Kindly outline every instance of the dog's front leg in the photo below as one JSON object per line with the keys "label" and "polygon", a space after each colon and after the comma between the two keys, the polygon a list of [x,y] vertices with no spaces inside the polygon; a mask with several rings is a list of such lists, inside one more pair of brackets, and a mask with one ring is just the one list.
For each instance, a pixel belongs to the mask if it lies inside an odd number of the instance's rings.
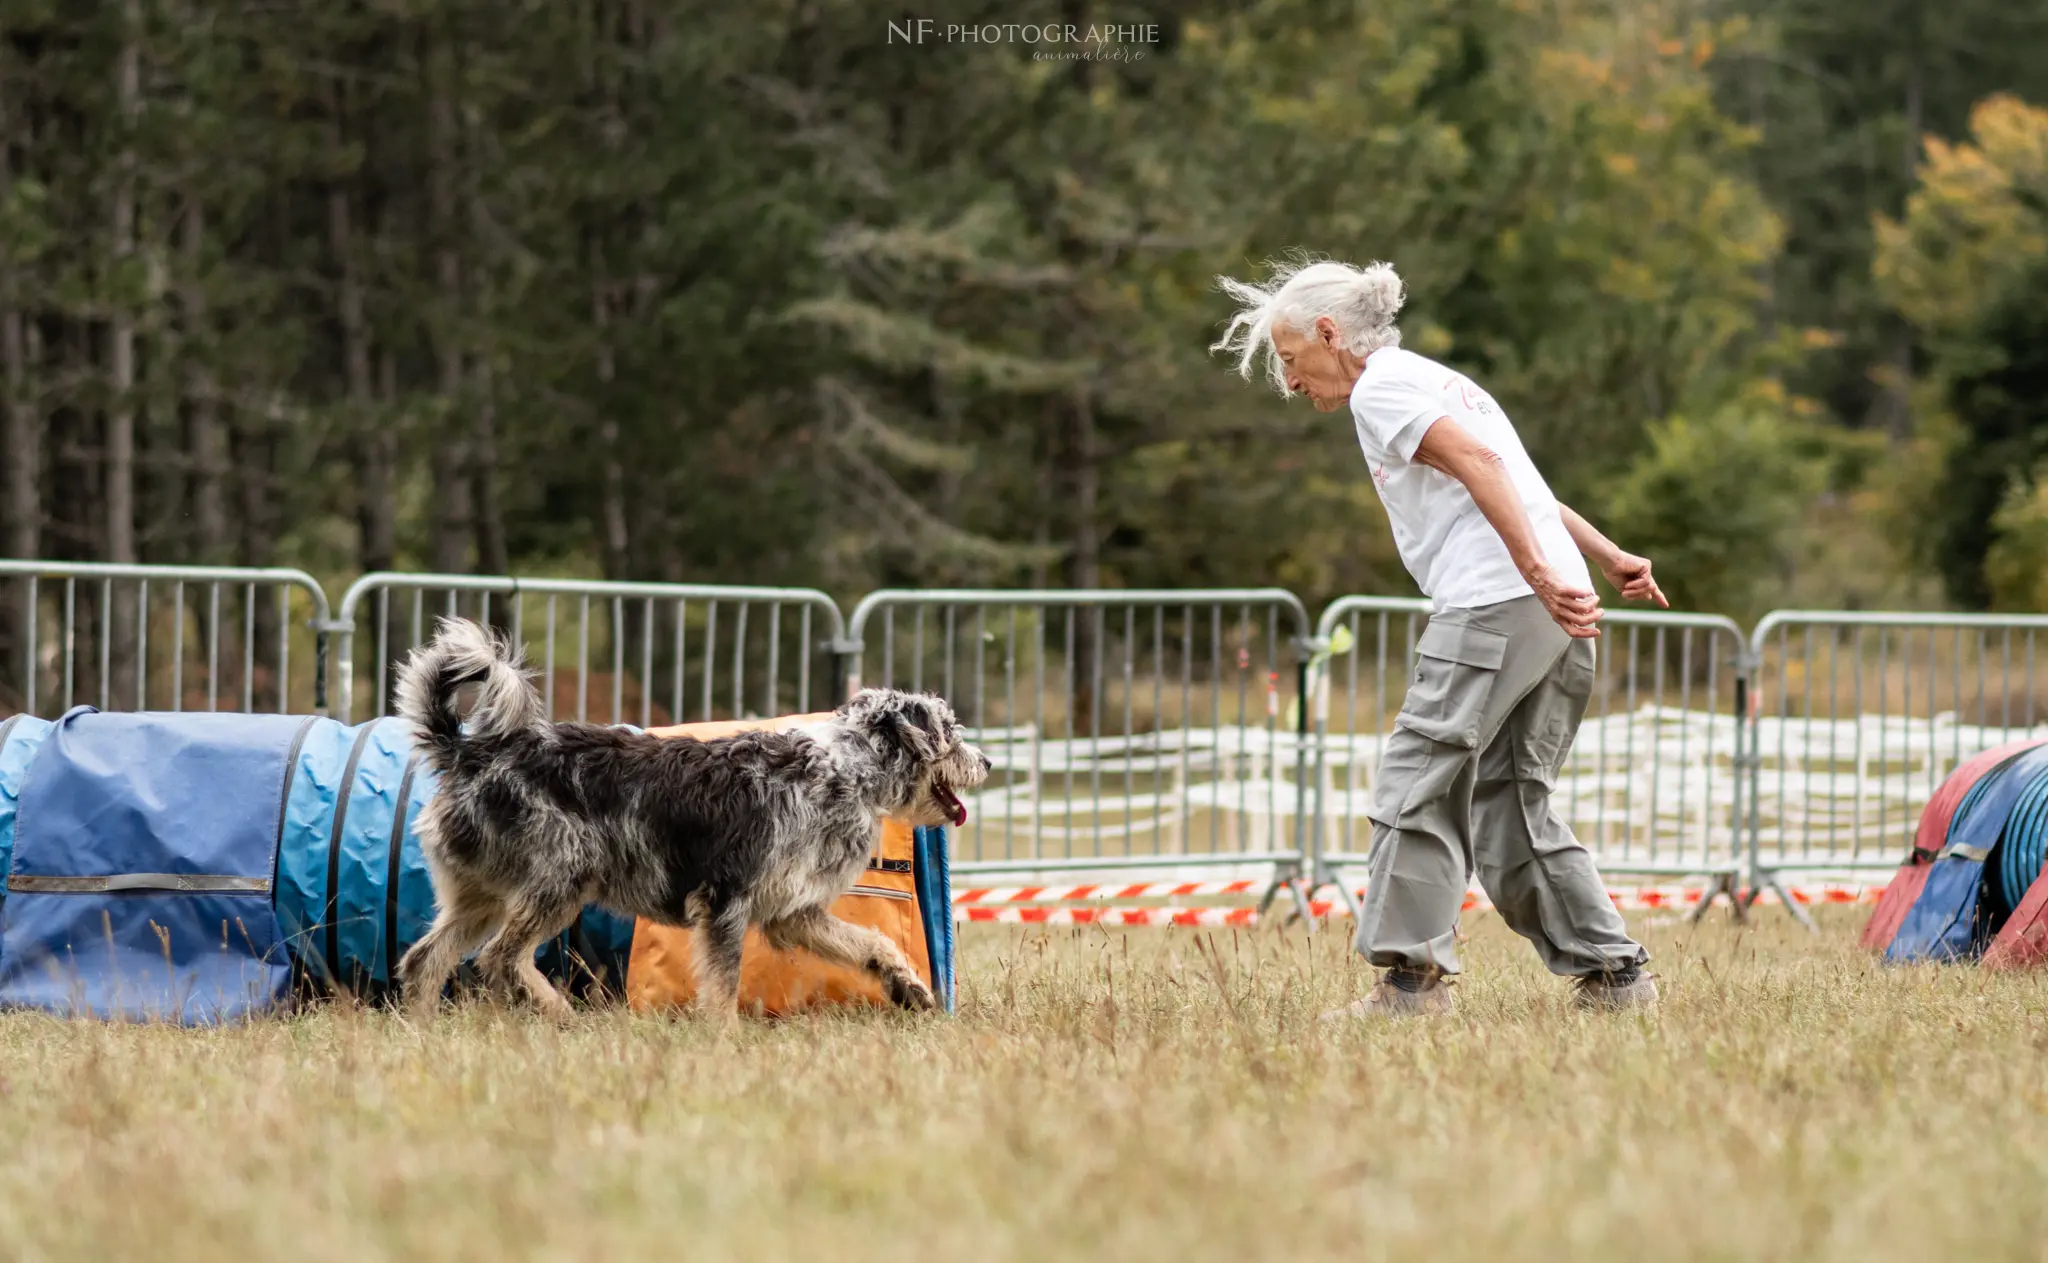
{"label": "dog's front leg", "polygon": [[702,1012],[723,1022],[735,1021],[738,1015],[738,995],[748,915],[744,904],[735,904],[697,917],[694,926],[692,961],[697,991],[697,1004]]}
{"label": "dog's front leg", "polygon": [[938,1007],[936,999],[895,942],[875,930],[845,922],[821,908],[813,908],[769,923],[762,928],[769,941],[779,948],[795,947],[805,949],[831,962],[868,972],[882,983],[892,1003],[907,1009],[928,1010]]}

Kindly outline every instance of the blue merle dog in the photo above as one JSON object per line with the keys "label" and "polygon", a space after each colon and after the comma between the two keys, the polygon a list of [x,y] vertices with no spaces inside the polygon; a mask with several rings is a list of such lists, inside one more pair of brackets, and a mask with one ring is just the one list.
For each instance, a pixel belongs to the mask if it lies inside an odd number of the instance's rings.
{"label": "blue merle dog", "polygon": [[[877,977],[893,1003],[909,1009],[931,1009],[935,998],[896,945],[880,933],[841,921],[828,911],[868,866],[885,816],[917,826],[963,825],[968,814],[961,795],[985,782],[991,763],[963,734],[949,705],[935,696],[866,689],[822,722],[784,732],[755,731],[706,741],[666,739],[606,726],[551,722],[514,649],[474,621],[443,619],[434,640],[415,651],[399,675],[398,708],[442,783],[421,817],[420,833],[439,908],[434,925],[400,962],[400,982],[415,1013],[430,1015],[461,960],[474,949],[484,983],[509,996],[522,993],[549,1015],[566,1016],[570,1002],[534,965],[536,948],[569,925],[587,904],[692,930],[698,1001],[711,1014],[734,1016],[745,931],[756,925],[777,948],[796,947]],[[458,693],[473,685],[476,694],[466,720],[458,713]]]}

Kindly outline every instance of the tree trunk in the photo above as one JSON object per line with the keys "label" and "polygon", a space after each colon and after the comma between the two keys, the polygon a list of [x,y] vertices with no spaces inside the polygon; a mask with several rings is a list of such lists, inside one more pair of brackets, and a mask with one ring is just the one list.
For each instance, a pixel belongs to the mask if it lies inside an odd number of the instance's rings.
{"label": "tree trunk", "polygon": [[429,195],[441,316],[433,332],[439,363],[440,412],[436,419],[433,455],[432,565],[443,574],[468,571],[472,522],[467,433],[457,421],[464,379],[464,359],[458,331],[462,307],[462,266],[456,246],[455,191],[458,160],[452,53],[445,35],[430,35],[429,75],[430,83],[429,121],[430,145]]}
{"label": "tree trunk", "polygon": [[[42,508],[40,494],[44,421],[28,397],[25,322],[20,304],[22,300],[9,243],[0,240],[0,460],[4,460],[5,556],[24,559],[37,558],[41,547]],[[25,705],[31,665],[25,661],[28,628],[33,615],[25,582],[0,583],[0,709],[13,710]],[[8,200],[12,192],[11,116],[0,111],[0,203]]]}
{"label": "tree trunk", "polygon": [[[507,574],[511,570],[502,506],[498,492],[499,462],[495,382],[494,346],[478,348],[472,373],[476,406],[472,480],[477,555],[480,568],[488,574]],[[472,270],[472,307],[482,329],[497,329],[499,313],[495,303],[492,273],[481,265]],[[481,198],[473,196],[468,200],[472,227],[478,240],[488,240],[489,212]]]}
{"label": "tree trunk", "polygon": [[[366,533],[365,569],[396,569],[395,501],[391,485],[395,472],[396,435],[388,432],[389,426],[379,437],[391,457],[381,510],[383,515],[378,534],[373,538]],[[398,672],[409,649],[409,631],[400,602],[390,601],[384,608],[384,635],[381,643],[386,647],[387,659],[377,667],[385,677],[385,698],[395,696]],[[397,357],[389,348],[380,348],[376,355],[376,396],[384,416],[393,419],[401,416]],[[367,545],[373,544],[388,551],[377,554],[388,559],[373,567]],[[377,643],[373,640],[363,658],[375,653]]]}
{"label": "tree trunk", "polygon": [[186,322],[184,354],[190,403],[191,501],[194,526],[196,560],[206,564],[223,564],[229,556],[230,538],[225,486],[229,471],[226,433],[220,417],[219,392],[208,363],[210,355],[204,287],[200,279],[205,235],[204,207],[195,197],[187,206],[184,219],[182,248],[187,260],[181,303]]}
{"label": "tree trunk", "polygon": [[[139,561],[136,537],[136,316],[125,298],[110,295],[108,366],[109,402],[105,417],[104,484],[105,560],[122,565]],[[115,269],[125,272],[136,250],[137,184],[136,125],[140,112],[142,23],[139,0],[122,0],[123,40],[117,60],[117,97],[121,143],[112,198],[112,261]],[[103,682],[109,704],[124,708],[138,703],[133,691],[137,674],[134,587],[119,580],[111,585],[111,598],[98,634],[107,637],[109,678]]]}
{"label": "tree trunk", "polygon": [[[1092,404],[1084,391],[1077,391],[1067,402],[1069,431],[1067,478],[1072,503],[1072,551],[1068,559],[1067,576],[1069,587],[1086,590],[1099,586],[1099,531],[1097,519],[1099,475]],[[1073,640],[1074,712],[1074,734],[1092,733],[1096,707],[1095,668],[1099,650],[1095,628],[1096,610],[1084,609],[1069,615],[1075,620]]]}
{"label": "tree trunk", "polygon": [[[1901,161],[1901,188],[1910,188],[1918,172],[1924,122],[1924,69],[1916,8],[1909,6],[1913,13],[1907,33],[1907,69],[1904,110],[1905,133]],[[1912,433],[1910,393],[1913,367],[1914,337],[1912,328],[1904,319],[1891,316],[1890,379],[1886,392],[1885,411],[1888,431],[1893,441],[1904,442]]]}
{"label": "tree trunk", "polygon": [[[122,301],[114,301],[110,322],[108,381],[110,397],[105,426],[104,477],[105,557],[113,563],[136,562],[135,529],[135,316]],[[124,38],[117,60],[116,89],[123,138],[111,203],[112,259],[115,267],[124,268],[135,251],[136,188],[136,158],[131,130],[139,113],[141,20],[139,0],[123,0]]]}
{"label": "tree trunk", "polygon": [[602,459],[601,524],[603,561],[607,577],[616,580],[628,577],[630,539],[625,497],[625,481],[620,450],[620,430],[611,408],[610,387],[615,375],[615,359],[610,337],[610,300],[601,284],[594,294],[594,320],[599,329],[597,373],[601,386],[599,394],[600,423],[599,431]]}
{"label": "tree trunk", "polygon": [[248,426],[238,427],[233,439],[240,505],[240,527],[239,564],[262,568],[273,561],[276,528],[272,484],[275,474],[276,444],[266,419],[250,417]]}
{"label": "tree trunk", "polygon": [[475,513],[479,564],[487,574],[507,574],[510,570],[502,511],[496,487],[497,462],[496,423],[493,372],[488,360],[479,360],[475,374],[478,396],[473,473]]}
{"label": "tree trunk", "polygon": [[[396,517],[395,496],[396,438],[388,425],[389,410],[380,416],[372,376],[372,347],[366,318],[363,286],[359,270],[348,186],[338,181],[328,191],[328,240],[337,271],[336,312],[342,334],[344,367],[357,476],[356,498],[359,560],[364,572],[390,570],[396,566]],[[343,142],[337,99],[331,97],[329,142],[338,149]]]}
{"label": "tree trunk", "polygon": [[[0,438],[6,461],[6,555],[27,560],[36,557],[41,545],[42,506],[39,493],[42,462],[43,418],[29,399],[26,384],[25,330],[18,281],[7,242],[0,241],[0,426],[4,426],[4,438]],[[0,203],[11,197],[12,165],[8,145],[8,128],[0,127]]]}

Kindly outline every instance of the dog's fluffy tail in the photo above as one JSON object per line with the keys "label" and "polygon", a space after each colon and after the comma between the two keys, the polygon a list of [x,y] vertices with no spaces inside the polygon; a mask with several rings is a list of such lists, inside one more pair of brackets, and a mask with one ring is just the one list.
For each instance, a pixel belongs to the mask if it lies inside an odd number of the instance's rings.
{"label": "dog's fluffy tail", "polygon": [[[465,740],[495,738],[546,724],[542,701],[519,662],[516,651],[496,639],[486,628],[468,619],[443,618],[434,640],[416,650],[400,671],[396,691],[397,713],[411,725],[430,766],[443,775],[449,772]],[[457,691],[468,684],[481,684],[466,735],[455,704]]]}

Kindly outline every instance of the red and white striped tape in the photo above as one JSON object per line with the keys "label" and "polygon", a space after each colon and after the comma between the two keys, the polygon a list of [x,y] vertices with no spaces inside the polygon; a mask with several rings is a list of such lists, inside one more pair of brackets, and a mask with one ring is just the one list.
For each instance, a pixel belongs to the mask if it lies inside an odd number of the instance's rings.
{"label": "red and white striped tape", "polygon": [[1103,901],[1166,897],[1188,898],[1258,893],[1268,882],[1254,879],[1225,881],[1167,882],[1147,882],[1131,884],[1088,884],[1065,886],[990,887],[964,890],[956,893],[953,902],[957,906],[1015,903]]}
{"label": "red and white striped tape", "polygon": [[[1220,927],[1256,925],[1257,910],[1250,907],[1216,907],[1018,906],[1051,902],[1085,902],[1093,899],[1143,897],[1133,891],[1159,895],[1177,895],[1246,893],[1264,884],[1253,882],[1155,883],[1121,887],[1023,887],[964,891],[955,900],[955,922],[1060,925],[1162,926]],[[1703,888],[1666,886],[1612,889],[1608,893],[1619,908],[1638,910],[1696,906],[1706,894]],[[1831,885],[1788,888],[1794,903],[1875,903],[1883,886]],[[1348,910],[1340,900],[1310,900],[1310,912],[1316,918],[1346,917]],[[1491,906],[1477,891],[1468,894],[1462,908],[1472,910]],[[1113,892],[1105,895],[1085,893],[1099,890]],[[1291,904],[1279,905],[1291,914]]]}

